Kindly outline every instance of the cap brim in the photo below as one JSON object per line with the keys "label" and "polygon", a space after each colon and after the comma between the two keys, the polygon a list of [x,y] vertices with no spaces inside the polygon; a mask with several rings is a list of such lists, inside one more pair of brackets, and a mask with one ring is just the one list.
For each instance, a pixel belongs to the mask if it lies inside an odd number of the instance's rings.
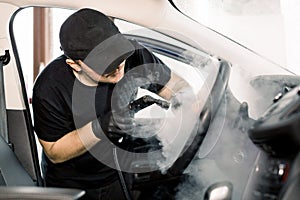
{"label": "cap brim", "polygon": [[93,69],[93,70],[99,74],[107,74],[111,72],[117,68],[120,63],[121,63],[131,55],[132,55],[135,49],[134,45],[126,38],[121,34],[117,34],[107,39],[96,46],[87,56],[84,60],[83,62]]}

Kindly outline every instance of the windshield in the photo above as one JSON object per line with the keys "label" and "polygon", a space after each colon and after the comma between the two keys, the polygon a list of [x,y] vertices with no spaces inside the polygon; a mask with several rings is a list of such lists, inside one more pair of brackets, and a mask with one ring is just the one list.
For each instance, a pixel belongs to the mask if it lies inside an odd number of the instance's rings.
{"label": "windshield", "polygon": [[300,15],[297,11],[300,7],[300,3],[296,1],[268,0],[183,0],[173,0],[174,5],[182,12],[186,15],[197,21],[201,24],[221,34],[267,59],[279,65],[292,71],[298,75],[300,71],[296,66],[298,65],[297,56],[298,48],[296,45],[300,40],[299,35],[300,29],[295,26],[296,22]]}

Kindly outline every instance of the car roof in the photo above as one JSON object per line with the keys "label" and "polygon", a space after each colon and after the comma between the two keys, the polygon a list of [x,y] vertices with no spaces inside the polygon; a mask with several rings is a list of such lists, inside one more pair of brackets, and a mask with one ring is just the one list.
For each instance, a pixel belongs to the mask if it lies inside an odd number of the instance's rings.
{"label": "car roof", "polygon": [[172,5],[171,1],[165,0],[128,0],[124,1],[118,0],[112,0],[108,1],[102,0],[90,0],[80,1],[66,0],[62,1],[58,0],[0,0],[1,2],[13,5],[20,8],[32,6],[53,7],[72,9],[78,9],[86,7],[96,9],[110,16],[117,17],[142,26],[153,29],[168,35],[197,48],[204,50],[211,55],[215,55],[231,62],[259,72],[264,66],[271,69],[278,68],[276,64],[271,62],[255,52],[254,52],[238,43],[211,29],[202,25],[183,14]]}

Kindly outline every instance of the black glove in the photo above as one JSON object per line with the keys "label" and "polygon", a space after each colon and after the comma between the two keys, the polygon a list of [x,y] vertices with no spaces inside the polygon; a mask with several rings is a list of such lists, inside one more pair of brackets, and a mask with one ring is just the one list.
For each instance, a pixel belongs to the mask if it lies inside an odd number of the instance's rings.
{"label": "black glove", "polygon": [[110,112],[105,115],[93,121],[92,122],[92,129],[95,135],[99,138],[103,139],[105,135],[112,143],[121,148],[133,152],[147,152],[150,150],[156,150],[161,148],[160,143],[156,137],[157,136],[152,136],[147,138],[135,137],[135,131],[140,130],[143,125],[137,124],[133,118],[128,117],[128,114],[124,113],[118,113]]}
{"label": "black glove", "polygon": [[92,121],[92,129],[96,137],[103,139],[103,135],[101,134],[105,134],[112,142],[116,143],[121,143],[123,139],[126,139],[132,131],[134,131],[135,126],[134,121],[132,117],[130,117],[130,114],[125,112],[119,113],[111,111],[104,115],[103,115]]}

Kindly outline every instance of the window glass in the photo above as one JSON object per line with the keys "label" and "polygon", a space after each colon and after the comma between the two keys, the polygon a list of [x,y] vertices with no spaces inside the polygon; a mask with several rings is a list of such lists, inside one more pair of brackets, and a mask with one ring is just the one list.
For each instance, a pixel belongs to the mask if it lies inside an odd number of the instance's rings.
{"label": "window glass", "polygon": [[[33,28],[34,20],[34,8],[30,7],[20,10],[17,14],[14,20],[13,27],[14,35],[16,42],[17,47],[20,61],[23,72],[25,83],[27,88],[26,89],[28,93],[28,97],[31,97],[32,90],[34,79],[34,74],[33,76],[34,68],[34,61],[33,63],[34,55],[34,26]],[[42,70],[44,66],[54,58],[62,54],[62,51],[60,50],[59,35],[59,31],[60,27],[63,22],[70,14],[74,12],[73,10],[64,9],[58,8],[47,8],[47,22],[48,24],[46,36],[47,38],[46,48],[47,48],[46,63],[40,63],[39,69]]]}
{"label": "window glass", "polygon": [[26,86],[26,90],[30,93],[32,85],[33,79],[33,8],[27,8],[20,11],[19,12],[16,16],[13,24],[14,34],[21,64],[23,71],[24,78]]}

